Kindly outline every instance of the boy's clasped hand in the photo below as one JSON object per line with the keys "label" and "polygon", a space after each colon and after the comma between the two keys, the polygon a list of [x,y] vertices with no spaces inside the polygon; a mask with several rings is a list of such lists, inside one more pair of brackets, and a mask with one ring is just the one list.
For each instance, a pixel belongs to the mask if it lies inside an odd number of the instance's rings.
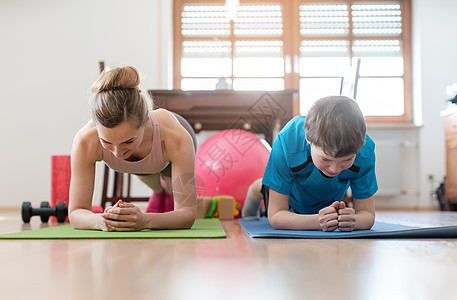
{"label": "boy's clasped hand", "polygon": [[330,232],[338,229],[346,232],[353,231],[355,226],[356,221],[355,216],[355,210],[352,208],[346,206],[345,202],[341,201],[336,201],[329,206],[324,208],[319,211],[319,223],[323,231]]}

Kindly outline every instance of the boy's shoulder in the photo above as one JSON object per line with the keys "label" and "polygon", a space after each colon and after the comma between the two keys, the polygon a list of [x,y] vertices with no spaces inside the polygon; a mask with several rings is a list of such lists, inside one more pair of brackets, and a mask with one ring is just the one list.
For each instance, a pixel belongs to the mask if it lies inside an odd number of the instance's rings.
{"label": "boy's shoulder", "polygon": [[359,166],[359,167],[371,165],[375,163],[375,144],[373,140],[366,133],[365,138],[365,143],[359,151],[354,162],[354,164]]}
{"label": "boy's shoulder", "polygon": [[372,153],[374,151],[375,145],[374,141],[370,138],[368,134],[365,134],[365,144],[364,144],[359,152],[361,152],[361,154],[363,154],[367,152]]}
{"label": "boy's shoulder", "polygon": [[278,139],[288,153],[303,152],[305,150],[306,140],[304,125],[306,117],[304,116],[296,116],[287,123],[278,135]]}
{"label": "boy's shoulder", "polygon": [[281,132],[285,131],[294,130],[300,129],[304,131],[304,125],[306,118],[306,116],[298,115],[291,119],[284,127],[281,131]]}
{"label": "boy's shoulder", "polygon": [[279,133],[279,136],[286,141],[291,142],[299,140],[302,141],[305,137],[304,125],[306,117],[305,116],[301,116],[299,115],[290,120]]}

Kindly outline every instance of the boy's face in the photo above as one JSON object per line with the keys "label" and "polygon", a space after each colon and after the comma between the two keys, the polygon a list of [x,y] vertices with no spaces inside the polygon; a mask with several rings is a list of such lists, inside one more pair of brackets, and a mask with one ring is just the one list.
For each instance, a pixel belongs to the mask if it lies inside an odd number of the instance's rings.
{"label": "boy's face", "polygon": [[356,154],[352,154],[344,157],[336,158],[328,154],[321,148],[311,144],[311,155],[314,165],[327,176],[332,177],[336,176],[342,171],[351,167],[356,157]]}

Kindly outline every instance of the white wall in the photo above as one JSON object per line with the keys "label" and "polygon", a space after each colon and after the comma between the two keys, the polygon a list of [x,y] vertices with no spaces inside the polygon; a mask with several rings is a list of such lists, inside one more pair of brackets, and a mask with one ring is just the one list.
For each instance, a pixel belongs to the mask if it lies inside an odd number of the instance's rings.
{"label": "white wall", "polygon": [[[133,64],[145,75],[141,90],[171,88],[172,0],[82,0],[78,1],[62,0],[0,0],[0,125],[1,130],[0,163],[0,207],[18,207],[22,201],[31,201],[36,205],[41,201],[49,201],[51,181],[50,160],[52,155],[69,154],[74,134],[89,118],[88,104],[89,88],[98,75],[98,61],[103,60],[109,65]],[[423,127],[416,129],[369,129],[369,133],[376,142],[405,140],[417,144],[416,152],[403,154],[401,166],[395,166],[401,174],[404,193],[400,196],[376,200],[378,206],[433,206],[430,195],[434,182],[428,181],[428,174],[433,175],[435,182],[441,181],[445,173],[444,140],[444,125],[439,113],[444,108],[445,86],[457,81],[457,58],[456,54],[457,34],[453,12],[457,11],[457,0],[412,0],[413,16],[414,96]]]}
{"label": "white wall", "polygon": [[[448,106],[445,101],[445,89],[447,85],[457,82],[457,57],[456,53],[457,39],[457,30],[454,13],[457,9],[457,1],[449,0],[438,0],[434,1],[422,0],[412,0],[412,17],[413,69],[413,93],[416,124],[420,126],[416,129],[406,129],[402,128],[394,130],[368,129],[369,133],[377,143],[388,141],[405,141],[411,145],[417,143],[417,148],[403,150],[401,156],[401,164],[398,169],[401,179],[402,190],[400,195],[392,197],[377,197],[377,206],[398,207],[438,207],[438,202],[431,197],[436,185],[443,181],[445,174],[445,151],[444,122],[439,112]],[[396,168],[395,164],[382,167]]]}
{"label": "white wall", "polygon": [[70,154],[73,136],[90,117],[88,108],[89,88],[99,74],[98,62],[103,59],[107,66],[129,64],[138,67],[144,76],[141,90],[167,88],[167,55],[171,33],[171,16],[171,6],[171,0],[80,0],[76,1],[64,0],[7,0],[0,2],[0,118],[1,130],[0,163],[0,206],[19,206],[22,201],[30,201],[37,204],[41,201],[50,201],[51,175],[51,155]]}
{"label": "white wall", "polygon": [[427,204],[427,198],[431,192],[427,183],[428,176],[432,174],[435,182],[442,181],[445,174],[445,157],[444,124],[440,111],[446,107],[445,98],[445,86],[457,82],[457,29],[455,17],[455,11],[457,11],[457,2],[452,0],[439,0],[435,1],[419,0],[413,0],[413,6],[415,50],[421,55],[416,56],[415,64],[421,68],[415,81],[418,93],[421,93],[422,101],[422,108],[423,126],[420,131],[420,161],[419,172],[421,181],[420,190],[421,199],[419,204],[423,206]]}

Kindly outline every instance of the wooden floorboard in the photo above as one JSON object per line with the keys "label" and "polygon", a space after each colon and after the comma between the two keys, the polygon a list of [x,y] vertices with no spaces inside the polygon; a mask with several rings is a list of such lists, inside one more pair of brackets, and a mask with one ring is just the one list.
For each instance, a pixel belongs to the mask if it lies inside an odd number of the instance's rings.
{"label": "wooden floorboard", "polygon": [[[251,239],[236,221],[223,221],[227,239],[100,240],[0,240],[0,273],[1,299],[339,299],[457,299],[452,289],[457,279],[457,239],[346,239],[342,240],[264,239]],[[433,225],[457,225],[457,214],[434,212],[379,212],[377,216],[379,220],[424,226]],[[0,211],[0,234],[51,226],[56,223],[42,224],[37,216],[29,224],[23,224],[17,211]]]}

